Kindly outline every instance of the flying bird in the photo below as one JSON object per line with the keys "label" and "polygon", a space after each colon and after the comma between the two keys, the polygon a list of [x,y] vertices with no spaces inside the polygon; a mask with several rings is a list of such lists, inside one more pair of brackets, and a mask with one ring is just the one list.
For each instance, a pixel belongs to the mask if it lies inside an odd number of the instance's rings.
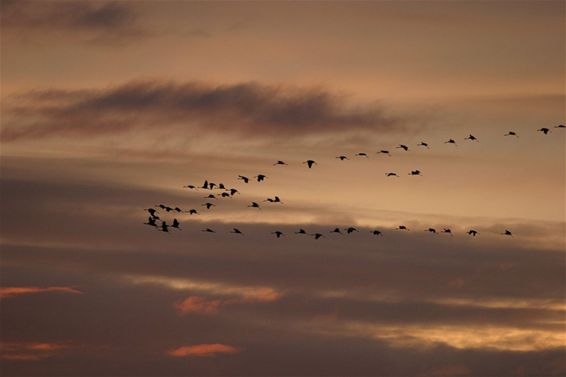
{"label": "flying bird", "polygon": [[447,233],[451,235],[451,236],[453,235],[451,229],[449,228],[443,228],[443,233]]}
{"label": "flying bird", "polygon": [[184,211],[180,208],[178,207],[177,207],[174,208],[175,211],[180,213]]}
{"label": "flying bird", "polygon": [[275,231],[271,233],[274,234],[275,234],[277,238],[280,238],[283,234],[284,236],[284,233],[280,231]]}
{"label": "flying bird", "polygon": [[307,234],[307,232],[303,229],[302,228],[300,229],[296,232],[294,233],[297,234]]}
{"label": "flying bird", "polygon": [[363,152],[358,152],[360,153],[356,153],[355,156],[364,157],[368,158],[366,157],[368,157],[367,153]]}
{"label": "flying bird", "polygon": [[230,195],[232,195],[232,196],[237,193],[239,194],[239,191],[237,189],[233,188],[232,188],[228,191],[230,191]]}
{"label": "flying bird", "polygon": [[198,214],[197,210],[195,209],[191,209],[187,212],[191,215],[196,214]]}
{"label": "flying bird", "polygon": [[157,212],[158,211],[153,208],[146,208],[148,209],[144,209],[153,217],[158,218],[156,214]]}
{"label": "flying bird", "polygon": [[320,233],[316,233],[311,236],[314,236],[316,240],[317,240],[322,237],[324,236]]}
{"label": "flying bird", "polygon": [[348,160],[347,156],[341,155],[342,156],[337,156],[336,159],[340,159],[341,161]]}
{"label": "flying bird", "polygon": [[269,202],[274,203],[282,203],[282,202],[278,196],[276,196],[272,199],[273,198],[268,198],[265,200],[263,200]]}
{"label": "flying bird", "polygon": [[143,224],[149,225],[155,227],[157,227],[156,220],[156,218],[151,216],[148,217],[148,222]]}
{"label": "flying bird", "polygon": [[262,174],[259,174],[253,178],[256,178],[258,182],[261,182],[265,180],[266,177],[267,179],[267,176]]}
{"label": "flying bird", "polygon": [[308,168],[312,168],[313,165],[318,163],[315,162],[317,161],[311,160],[307,160],[303,162],[303,164],[307,164]]}
{"label": "flying bird", "polygon": [[214,206],[216,206],[215,204],[207,202],[207,203],[201,205],[204,206],[208,209],[209,209]]}
{"label": "flying bird", "polygon": [[428,143],[424,142],[421,141],[417,146],[422,146],[427,148],[428,150],[429,148],[429,147]]}
{"label": "flying bird", "polygon": [[390,152],[387,150],[381,150],[375,153],[378,154],[388,154],[386,155],[391,156]]}
{"label": "flying bird", "polygon": [[399,177],[396,173],[392,172],[390,172],[385,174],[387,175],[385,176],[389,177],[396,176],[394,177]]}
{"label": "flying bird", "polygon": [[538,131],[544,133],[545,135],[549,133],[550,132],[551,132],[549,128],[546,128],[544,127],[537,130]]}
{"label": "flying bird", "polygon": [[183,186],[183,188],[195,189],[197,187],[193,185],[185,185],[187,186]]}
{"label": "flying bird", "polygon": [[337,233],[342,235],[341,230],[338,228],[333,229],[335,230],[330,231],[330,233]]}
{"label": "flying bird", "polygon": [[219,183],[218,185],[218,189],[220,189],[225,190],[226,188],[224,184],[223,183]]}
{"label": "flying bird", "polygon": [[347,233],[350,234],[355,231],[355,232],[359,232],[356,228],[352,227],[348,227],[348,228],[343,229],[346,230]]}
{"label": "flying bird", "polygon": [[179,222],[175,217],[173,220],[172,226],[171,224],[172,227],[177,229],[180,230],[180,226],[179,228],[180,224]]}
{"label": "flying bird", "polygon": [[161,225],[161,231],[165,232],[169,232],[167,223],[164,220]]}
{"label": "flying bird", "polygon": [[215,231],[209,228],[207,228],[200,231],[203,231],[201,232],[216,233]]}
{"label": "flying bird", "polygon": [[280,165],[289,165],[283,161],[279,160],[274,164],[273,165],[273,166]]}
{"label": "flying bird", "polygon": [[204,197],[205,198],[215,199],[217,197],[213,194],[209,194],[208,196]]}
{"label": "flying bird", "polygon": [[229,197],[231,196],[229,192],[222,192],[220,195],[225,198],[225,197]]}
{"label": "flying bird", "polygon": [[205,180],[202,186],[200,187],[204,189],[209,189],[209,184],[207,180]]}
{"label": "flying bird", "polygon": [[474,135],[470,134],[469,135],[469,136],[464,139],[466,140],[475,141],[479,141]]}
{"label": "flying bird", "polygon": [[243,235],[243,234],[239,229],[235,228],[233,228],[233,229],[230,233],[238,234]]}
{"label": "flying bird", "polygon": [[517,133],[514,131],[510,131],[507,133],[503,135],[506,136],[513,136],[518,137]]}
{"label": "flying bird", "polygon": [[457,145],[455,140],[453,139],[450,139],[444,143],[450,144]]}
{"label": "flying bird", "polygon": [[402,149],[405,151],[408,151],[409,150],[408,146],[401,144],[395,148]]}
{"label": "flying bird", "polygon": [[242,180],[247,184],[249,182],[249,178],[245,176],[239,175],[237,179]]}
{"label": "flying bird", "polygon": [[399,225],[397,229],[400,230],[404,230],[408,231],[409,229],[404,225]]}
{"label": "flying bird", "polygon": [[508,236],[512,236],[512,232],[506,229],[502,234]]}
{"label": "flying bird", "polygon": [[431,233],[436,234],[437,234],[437,233],[436,229],[432,228],[429,228],[424,231],[427,231]]}
{"label": "flying bird", "polygon": [[480,232],[475,231],[477,230],[472,229],[468,231],[467,234],[471,236],[475,236],[474,237]]}
{"label": "flying bird", "polygon": [[247,206],[252,208],[256,208],[260,209],[260,205],[256,202],[251,202],[251,204]]}
{"label": "flying bird", "polygon": [[420,176],[421,174],[420,170],[412,170],[409,174],[409,175],[414,176]]}
{"label": "flying bird", "polygon": [[214,189],[215,185],[216,187],[216,184],[211,182],[210,184],[209,182],[209,189],[212,189],[210,190]]}
{"label": "flying bird", "polygon": [[554,127],[555,128],[566,128],[566,126],[562,124],[560,124]]}
{"label": "flying bird", "polygon": [[370,231],[373,235],[378,236],[383,236],[382,232],[378,230],[372,230],[374,231]]}

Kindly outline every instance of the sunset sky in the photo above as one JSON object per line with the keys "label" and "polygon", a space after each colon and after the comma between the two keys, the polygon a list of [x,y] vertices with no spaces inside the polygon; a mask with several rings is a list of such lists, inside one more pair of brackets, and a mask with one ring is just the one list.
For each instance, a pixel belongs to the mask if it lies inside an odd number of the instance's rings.
{"label": "sunset sky", "polygon": [[[176,1],[0,1],[1,82],[0,177],[0,375],[5,376],[342,376],[566,376],[565,154],[566,129],[554,127],[566,122],[566,2],[558,1],[203,2]],[[200,215],[158,213],[166,222],[178,217],[182,229],[164,233],[148,226],[146,208],[161,204],[199,210]],[[233,198],[204,199],[211,191],[186,189],[183,185],[202,185],[205,179],[239,189]],[[253,176],[267,174],[265,182],[243,183],[237,175]],[[349,235],[330,234],[329,230],[353,226],[360,230]],[[325,235],[320,239],[293,233],[300,228]],[[428,228],[451,228],[454,235],[426,233]],[[278,194],[283,204],[262,202]],[[209,211],[200,205],[208,201],[218,204]],[[310,170],[303,162],[309,158],[318,162]],[[261,204],[261,210],[247,207],[253,200]],[[480,232],[476,238],[465,234],[471,228]],[[278,240],[272,233],[278,229],[286,234]],[[393,230],[403,223],[410,231]],[[245,235],[230,234],[235,226]],[[464,140],[471,133],[480,141]],[[418,168],[423,176],[407,174]],[[384,237],[369,234],[378,228]],[[416,146],[424,140],[431,149]],[[282,159],[288,166],[272,165]],[[353,156],[362,151],[370,158]]]}

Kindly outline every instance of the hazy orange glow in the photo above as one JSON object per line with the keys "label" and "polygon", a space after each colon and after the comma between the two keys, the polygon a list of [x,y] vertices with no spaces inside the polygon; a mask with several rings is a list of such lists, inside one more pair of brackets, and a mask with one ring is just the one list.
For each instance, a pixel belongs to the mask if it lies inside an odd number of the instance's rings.
{"label": "hazy orange glow", "polygon": [[46,288],[38,287],[0,287],[0,298],[7,298],[16,296],[34,294],[50,292],[57,292],[77,294],[81,294],[84,293],[74,288],[66,287],[44,287]]}
{"label": "hazy orange glow", "polygon": [[202,357],[215,356],[218,354],[234,354],[239,352],[239,350],[232,346],[221,344],[215,343],[213,344],[202,344],[190,346],[182,346],[178,348],[172,350],[168,352],[169,355],[175,357]]}

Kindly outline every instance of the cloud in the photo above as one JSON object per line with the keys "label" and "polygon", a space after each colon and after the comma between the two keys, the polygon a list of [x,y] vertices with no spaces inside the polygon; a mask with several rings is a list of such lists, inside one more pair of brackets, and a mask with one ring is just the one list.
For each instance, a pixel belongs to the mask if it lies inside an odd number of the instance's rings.
{"label": "cloud", "polygon": [[207,300],[206,298],[198,296],[190,296],[183,300],[178,302],[174,305],[180,314],[190,314],[194,313],[203,314],[216,314],[220,305],[223,303],[219,300]]}
{"label": "cloud", "polygon": [[0,360],[19,361],[37,361],[54,356],[63,350],[69,347],[69,345],[64,343],[33,342],[32,342],[0,342]]}
{"label": "cloud", "polygon": [[99,43],[112,44],[147,35],[146,31],[142,30],[136,23],[137,15],[133,8],[126,2],[95,2],[73,1],[60,2],[52,1],[39,2],[31,1],[10,1],[2,1],[1,23],[3,33],[12,38],[24,39],[31,36],[38,38],[68,39]]}
{"label": "cloud", "polygon": [[300,136],[323,133],[336,133],[356,131],[391,131],[402,127],[401,119],[387,114],[381,105],[356,106],[349,103],[346,96],[330,92],[320,88],[302,88],[268,85],[253,82],[225,85],[216,85],[198,82],[179,83],[156,81],[137,81],[106,89],[87,89],[76,91],[68,91],[57,89],[30,92],[13,98],[15,103],[7,107],[7,117],[1,135],[3,142],[51,137],[91,137],[120,134],[128,131],[137,133],[146,131],[175,133],[179,137],[194,137],[196,130],[206,133],[225,133],[255,138]]}
{"label": "cloud", "polygon": [[17,296],[34,294],[52,292],[58,292],[76,294],[82,294],[82,292],[76,289],[68,287],[47,287],[43,288],[39,287],[0,287],[0,299],[4,299]]}
{"label": "cloud", "polygon": [[173,357],[202,357],[215,356],[218,354],[234,354],[239,352],[239,349],[232,346],[216,343],[212,344],[201,344],[190,346],[182,346],[178,348],[168,351],[168,354]]}

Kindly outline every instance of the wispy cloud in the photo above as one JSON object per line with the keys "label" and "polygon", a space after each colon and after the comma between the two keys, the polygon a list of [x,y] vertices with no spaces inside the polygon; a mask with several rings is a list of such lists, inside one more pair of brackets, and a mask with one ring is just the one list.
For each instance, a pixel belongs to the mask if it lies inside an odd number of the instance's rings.
{"label": "wispy cloud", "polygon": [[239,349],[232,346],[218,343],[211,344],[201,344],[190,346],[182,346],[172,350],[168,351],[168,354],[173,357],[203,357],[214,356],[220,354],[234,354],[240,352]]}
{"label": "wispy cloud", "polygon": [[88,89],[78,91],[52,90],[30,92],[13,98],[14,103],[6,108],[8,115],[1,135],[4,142],[51,137],[89,137],[120,134],[127,131],[138,132],[151,130],[155,132],[174,131],[181,136],[194,136],[194,131],[235,134],[259,138],[269,136],[302,136],[314,133],[337,133],[355,130],[388,131],[402,127],[402,120],[389,114],[384,107],[377,104],[357,105],[349,103],[347,96],[319,88],[303,88],[267,85],[251,82],[227,85],[216,85],[198,82],[179,83],[156,81],[138,81],[102,90]]}
{"label": "wispy cloud", "polygon": [[65,343],[34,342],[33,342],[0,342],[0,360],[19,361],[37,361],[54,356],[69,347],[69,344]]}
{"label": "wispy cloud", "polygon": [[17,296],[44,293],[52,292],[56,292],[76,294],[82,294],[82,292],[76,289],[68,287],[0,287],[0,299],[4,299]]}

